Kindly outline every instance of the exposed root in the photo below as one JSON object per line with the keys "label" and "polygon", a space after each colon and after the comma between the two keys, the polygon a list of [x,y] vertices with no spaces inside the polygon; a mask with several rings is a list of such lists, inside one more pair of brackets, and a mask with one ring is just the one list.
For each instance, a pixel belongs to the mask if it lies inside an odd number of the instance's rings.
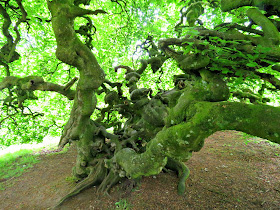
{"label": "exposed root", "polygon": [[121,176],[120,178],[118,174],[117,174],[112,171],[109,172],[109,173],[104,180],[103,180],[98,189],[99,192],[103,192],[108,194],[108,191],[117,183],[121,180]]}
{"label": "exposed root", "polygon": [[106,174],[107,169],[105,168],[104,163],[103,161],[99,161],[99,162],[96,166],[91,168],[90,173],[87,178],[86,178],[77,184],[67,195],[62,198],[54,208],[55,209],[60,206],[62,205],[62,203],[71,197],[76,195],[81,192],[81,191],[90,187],[96,185],[100,184],[104,178],[104,177]]}
{"label": "exposed root", "polygon": [[178,174],[179,180],[178,184],[177,189],[179,195],[183,195],[185,191],[186,186],[185,184],[188,177],[189,177],[190,171],[187,166],[183,163],[170,158],[168,158],[168,161],[166,167],[167,168],[177,172]]}

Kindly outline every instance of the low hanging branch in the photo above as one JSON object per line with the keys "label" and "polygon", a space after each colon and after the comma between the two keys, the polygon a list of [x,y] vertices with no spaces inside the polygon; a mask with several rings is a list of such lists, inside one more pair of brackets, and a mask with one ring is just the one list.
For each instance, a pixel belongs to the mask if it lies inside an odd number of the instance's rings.
{"label": "low hanging branch", "polygon": [[0,13],[3,17],[3,19],[4,19],[2,28],[3,34],[6,38],[7,39],[7,43],[0,49],[0,65],[4,65],[6,72],[6,76],[10,76],[11,75],[8,64],[16,60],[18,60],[20,55],[16,52],[16,47],[20,40],[20,34],[18,28],[20,24],[26,21],[27,14],[22,4],[22,0],[16,0],[18,7],[17,9],[19,9],[21,14],[21,19],[20,17],[14,25],[13,31],[14,30],[16,34],[16,38],[13,37],[9,31],[9,29],[12,23],[10,16],[7,11],[9,8],[9,4],[5,4],[5,9],[0,3]]}
{"label": "low hanging branch", "polygon": [[17,91],[21,91],[21,97],[27,96],[24,100],[30,98],[31,93],[36,90],[46,91],[50,91],[59,93],[65,96],[70,100],[73,100],[75,96],[75,91],[70,89],[70,88],[77,80],[77,78],[75,78],[71,81],[66,86],[62,86],[57,84],[46,82],[41,77],[35,76],[29,76],[22,78],[12,76],[6,77],[0,82],[0,90],[7,88],[11,90],[13,87],[17,87]]}

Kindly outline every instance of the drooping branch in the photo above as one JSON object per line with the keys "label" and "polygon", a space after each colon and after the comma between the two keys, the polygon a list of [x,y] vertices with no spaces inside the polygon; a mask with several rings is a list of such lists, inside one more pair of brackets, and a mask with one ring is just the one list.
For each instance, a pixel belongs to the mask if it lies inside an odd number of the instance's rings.
{"label": "drooping branch", "polygon": [[194,39],[190,39],[186,38],[181,39],[171,38],[172,39],[168,39],[160,40],[159,45],[159,47],[163,50],[166,55],[174,59],[178,64],[179,68],[183,70],[185,73],[189,74],[198,73],[199,70],[204,68],[205,67],[210,63],[210,58],[206,55],[202,56],[194,53],[189,53],[187,54],[183,52],[179,52],[174,50],[169,47],[171,45],[181,46],[185,46],[189,44],[187,43],[191,43],[196,47],[197,45],[197,48],[202,49],[204,48],[207,49],[207,47],[199,44],[203,42],[202,41]]}
{"label": "drooping branch", "polygon": [[2,31],[3,35],[7,38],[7,43],[10,47],[13,43],[13,38],[9,32],[9,28],[12,22],[11,21],[10,17],[4,7],[0,4],[0,12],[4,19],[3,25],[2,27]]}
{"label": "drooping branch", "polygon": [[[21,13],[21,18],[18,19],[13,28],[16,34],[16,38],[14,39],[11,34],[10,35],[9,29],[12,23],[12,22],[9,15],[4,7],[0,4],[0,13],[3,17],[4,18],[4,22],[2,28],[3,35],[7,38],[7,43],[1,48],[1,52],[0,57],[1,63],[9,63],[14,61],[18,59],[19,58],[19,54],[14,50],[16,50],[16,46],[20,40],[20,34],[18,28],[21,23],[26,21],[27,14],[22,4],[22,0],[16,0],[17,3]],[[9,70],[5,67],[7,72],[7,76],[11,76]]]}
{"label": "drooping branch", "polygon": [[140,62],[141,64],[138,70],[136,70],[137,73],[141,75],[146,69],[148,66],[149,63],[154,74],[156,72],[162,67],[163,64],[169,57],[162,54],[160,50],[156,45],[154,42],[154,37],[150,35],[146,38],[147,39],[140,44],[136,46],[136,51],[133,53],[136,53],[138,49],[139,48],[147,53],[148,53],[149,57],[148,59],[141,59]]}
{"label": "drooping branch", "polygon": [[15,53],[16,47],[16,46],[20,40],[20,34],[18,28],[21,23],[26,21],[27,13],[24,8],[22,4],[22,0],[16,0],[17,3],[20,9],[22,17],[21,15],[21,17],[16,23],[14,27],[14,31],[16,32],[16,38],[10,51],[8,58],[8,62],[10,62],[10,61],[16,52]]}
{"label": "drooping branch", "polygon": [[14,50],[13,48],[14,40],[12,36],[9,31],[9,28],[11,24],[12,23],[9,15],[3,6],[0,3],[0,13],[3,17],[4,19],[2,28],[2,32],[3,34],[6,38],[7,39],[7,43],[0,49],[0,64],[4,66],[6,70],[6,76],[10,76],[11,75],[8,64],[7,63],[11,62],[18,59],[19,58],[19,54],[15,52],[16,53],[11,53],[15,51]]}
{"label": "drooping branch", "polygon": [[[184,23],[184,19],[186,18],[189,27],[193,27],[196,21],[198,20],[199,16],[203,14],[204,13],[204,9],[202,5],[204,4],[206,4],[202,1],[196,0],[198,1],[193,1],[189,2],[187,7],[185,6],[183,6],[180,10],[180,21],[176,24],[175,29],[175,31],[179,32],[179,36],[181,35],[180,28],[184,27],[186,27],[181,25]],[[199,22],[201,22],[200,20]]]}
{"label": "drooping branch", "polygon": [[1,57],[0,59],[0,65],[4,66],[4,67],[6,71],[6,75],[7,77],[11,75],[10,70],[8,64],[6,64],[6,63],[1,61]]}
{"label": "drooping branch", "polygon": [[[71,85],[67,88],[67,84],[66,86],[62,86],[57,84],[46,82],[41,77],[35,76],[29,76],[22,78],[11,76],[7,77],[5,77],[0,83],[0,90],[5,89],[3,88],[8,88],[10,89],[15,86],[19,89],[23,90],[24,91],[33,91],[37,90],[46,91],[50,91],[59,93],[65,96],[70,100],[73,100],[75,95],[75,91],[70,89]],[[77,79],[74,78],[72,81],[73,85]]]}

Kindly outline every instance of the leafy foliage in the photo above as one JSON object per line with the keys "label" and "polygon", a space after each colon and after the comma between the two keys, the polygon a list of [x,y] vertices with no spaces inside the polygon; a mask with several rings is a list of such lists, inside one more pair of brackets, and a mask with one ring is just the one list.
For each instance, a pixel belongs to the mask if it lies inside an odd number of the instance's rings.
{"label": "leafy foliage", "polygon": [[[182,194],[185,189],[185,181],[189,174],[189,169],[183,163],[203,147],[204,139],[216,131],[226,129],[240,130],[279,143],[280,129],[271,122],[279,123],[279,109],[265,105],[276,102],[280,88],[279,75],[280,44],[279,3],[272,1],[191,0],[187,1],[168,0],[164,1],[140,1],[118,0],[104,1],[72,0],[39,2],[26,3],[22,0],[0,2],[0,11],[4,19],[1,23],[3,31],[0,61],[2,66],[1,74],[6,75],[0,83],[2,105],[1,125],[3,130],[10,135],[0,142],[6,145],[34,140],[39,142],[47,133],[57,135],[63,129],[59,146],[63,147],[69,143],[76,143],[78,150],[77,164],[73,169],[73,174],[81,180],[73,190],[61,200],[60,204],[90,185],[99,185],[99,190],[106,191],[121,179],[125,177],[134,179],[159,173],[164,167],[178,172],[179,176],[178,193]],[[258,123],[257,129],[252,125]]]}

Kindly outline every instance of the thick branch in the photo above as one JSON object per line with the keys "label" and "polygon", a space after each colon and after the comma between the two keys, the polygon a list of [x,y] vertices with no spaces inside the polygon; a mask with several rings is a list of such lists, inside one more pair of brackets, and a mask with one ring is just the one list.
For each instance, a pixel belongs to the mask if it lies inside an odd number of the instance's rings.
{"label": "thick branch", "polygon": [[[64,129],[59,145],[62,147],[71,140],[80,140],[80,148],[90,153],[91,148],[86,145],[93,141],[94,131],[96,130],[96,126],[91,121],[90,117],[96,107],[96,99],[95,92],[105,80],[105,74],[91,50],[78,39],[74,27],[74,21],[76,17],[85,15],[86,14],[95,14],[104,13],[104,11],[98,10],[94,11],[86,10],[74,5],[72,1],[62,1],[54,0],[52,1],[48,1],[48,7],[52,15],[52,25],[55,35],[57,43],[56,55],[58,59],[77,68],[80,74],[79,81],[77,85],[75,98],[69,119]],[[81,174],[85,167],[80,165],[78,162],[75,171],[76,174]]]}
{"label": "thick branch", "polygon": [[71,17],[81,17],[85,15],[93,15],[104,14],[108,14],[103,10],[91,10],[80,8],[76,6],[72,7],[71,7],[69,15],[71,15]]}
{"label": "thick branch", "polygon": [[170,157],[179,161],[186,161],[190,158],[193,151],[199,151],[203,145],[204,139],[213,133],[220,130],[236,130],[268,139],[273,142],[280,143],[280,130],[279,126],[280,120],[280,109],[278,108],[264,105],[252,105],[228,102],[219,102],[215,103],[207,102],[199,102],[190,106],[186,117],[186,121],[174,126],[164,129],[158,133],[154,139],[149,142],[146,152],[139,154],[132,150],[127,148],[122,150],[116,154],[116,161],[126,172],[128,177],[136,178],[140,176],[144,176],[156,174],[160,171],[166,163],[166,157]]}
{"label": "thick branch", "polygon": [[[252,8],[248,10],[247,9],[247,13],[248,17],[252,19],[255,23],[261,27],[262,27],[264,33],[264,37],[267,41],[266,40],[266,44],[270,43],[271,41],[272,45],[278,45],[280,41],[280,34],[279,32],[273,23],[257,9],[256,8]],[[268,40],[268,43],[267,42]]]}
{"label": "thick branch", "polygon": [[59,93],[65,96],[70,100],[73,100],[75,97],[75,91],[70,89],[65,89],[65,87],[57,84],[46,82],[42,83],[37,85],[36,87],[36,85],[31,89],[45,91],[50,91]]}
{"label": "thick branch", "polygon": [[80,72],[80,82],[83,88],[90,88],[97,89],[104,81],[105,75],[103,69],[99,65],[95,57],[88,47],[81,42],[77,36],[73,26],[74,21],[75,17],[76,17],[83,13],[84,9],[78,7],[71,4],[63,4],[59,1],[55,0],[47,3],[52,15],[52,24],[53,28],[56,38],[57,43],[56,56],[62,61],[68,64],[78,68]]}
{"label": "thick branch", "polygon": [[121,68],[126,70],[126,73],[129,73],[134,71],[131,67],[123,65],[119,65],[115,67],[114,68],[116,73],[118,70],[118,69],[122,69]]}
{"label": "thick branch", "polygon": [[13,76],[8,76],[10,77],[5,77],[0,83],[0,90],[1,90],[5,88],[10,88],[14,86],[18,86],[20,89],[33,91],[36,90],[47,91],[51,91],[59,93],[65,96],[70,100],[73,100],[75,95],[75,91],[70,89],[65,89],[65,87],[57,84],[46,82],[41,77],[35,76],[30,76],[22,78],[15,77]]}
{"label": "thick branch", "polygon": [[233,0],[222,0],[221,3],[221,7],[222,11],[228,11],[239,8],[239,7],[246,6],[254,6],[261,7],[265,10],[264,5],[268,5],[273,6],[276,10],[280,11],[280,5],[278,0]]}

